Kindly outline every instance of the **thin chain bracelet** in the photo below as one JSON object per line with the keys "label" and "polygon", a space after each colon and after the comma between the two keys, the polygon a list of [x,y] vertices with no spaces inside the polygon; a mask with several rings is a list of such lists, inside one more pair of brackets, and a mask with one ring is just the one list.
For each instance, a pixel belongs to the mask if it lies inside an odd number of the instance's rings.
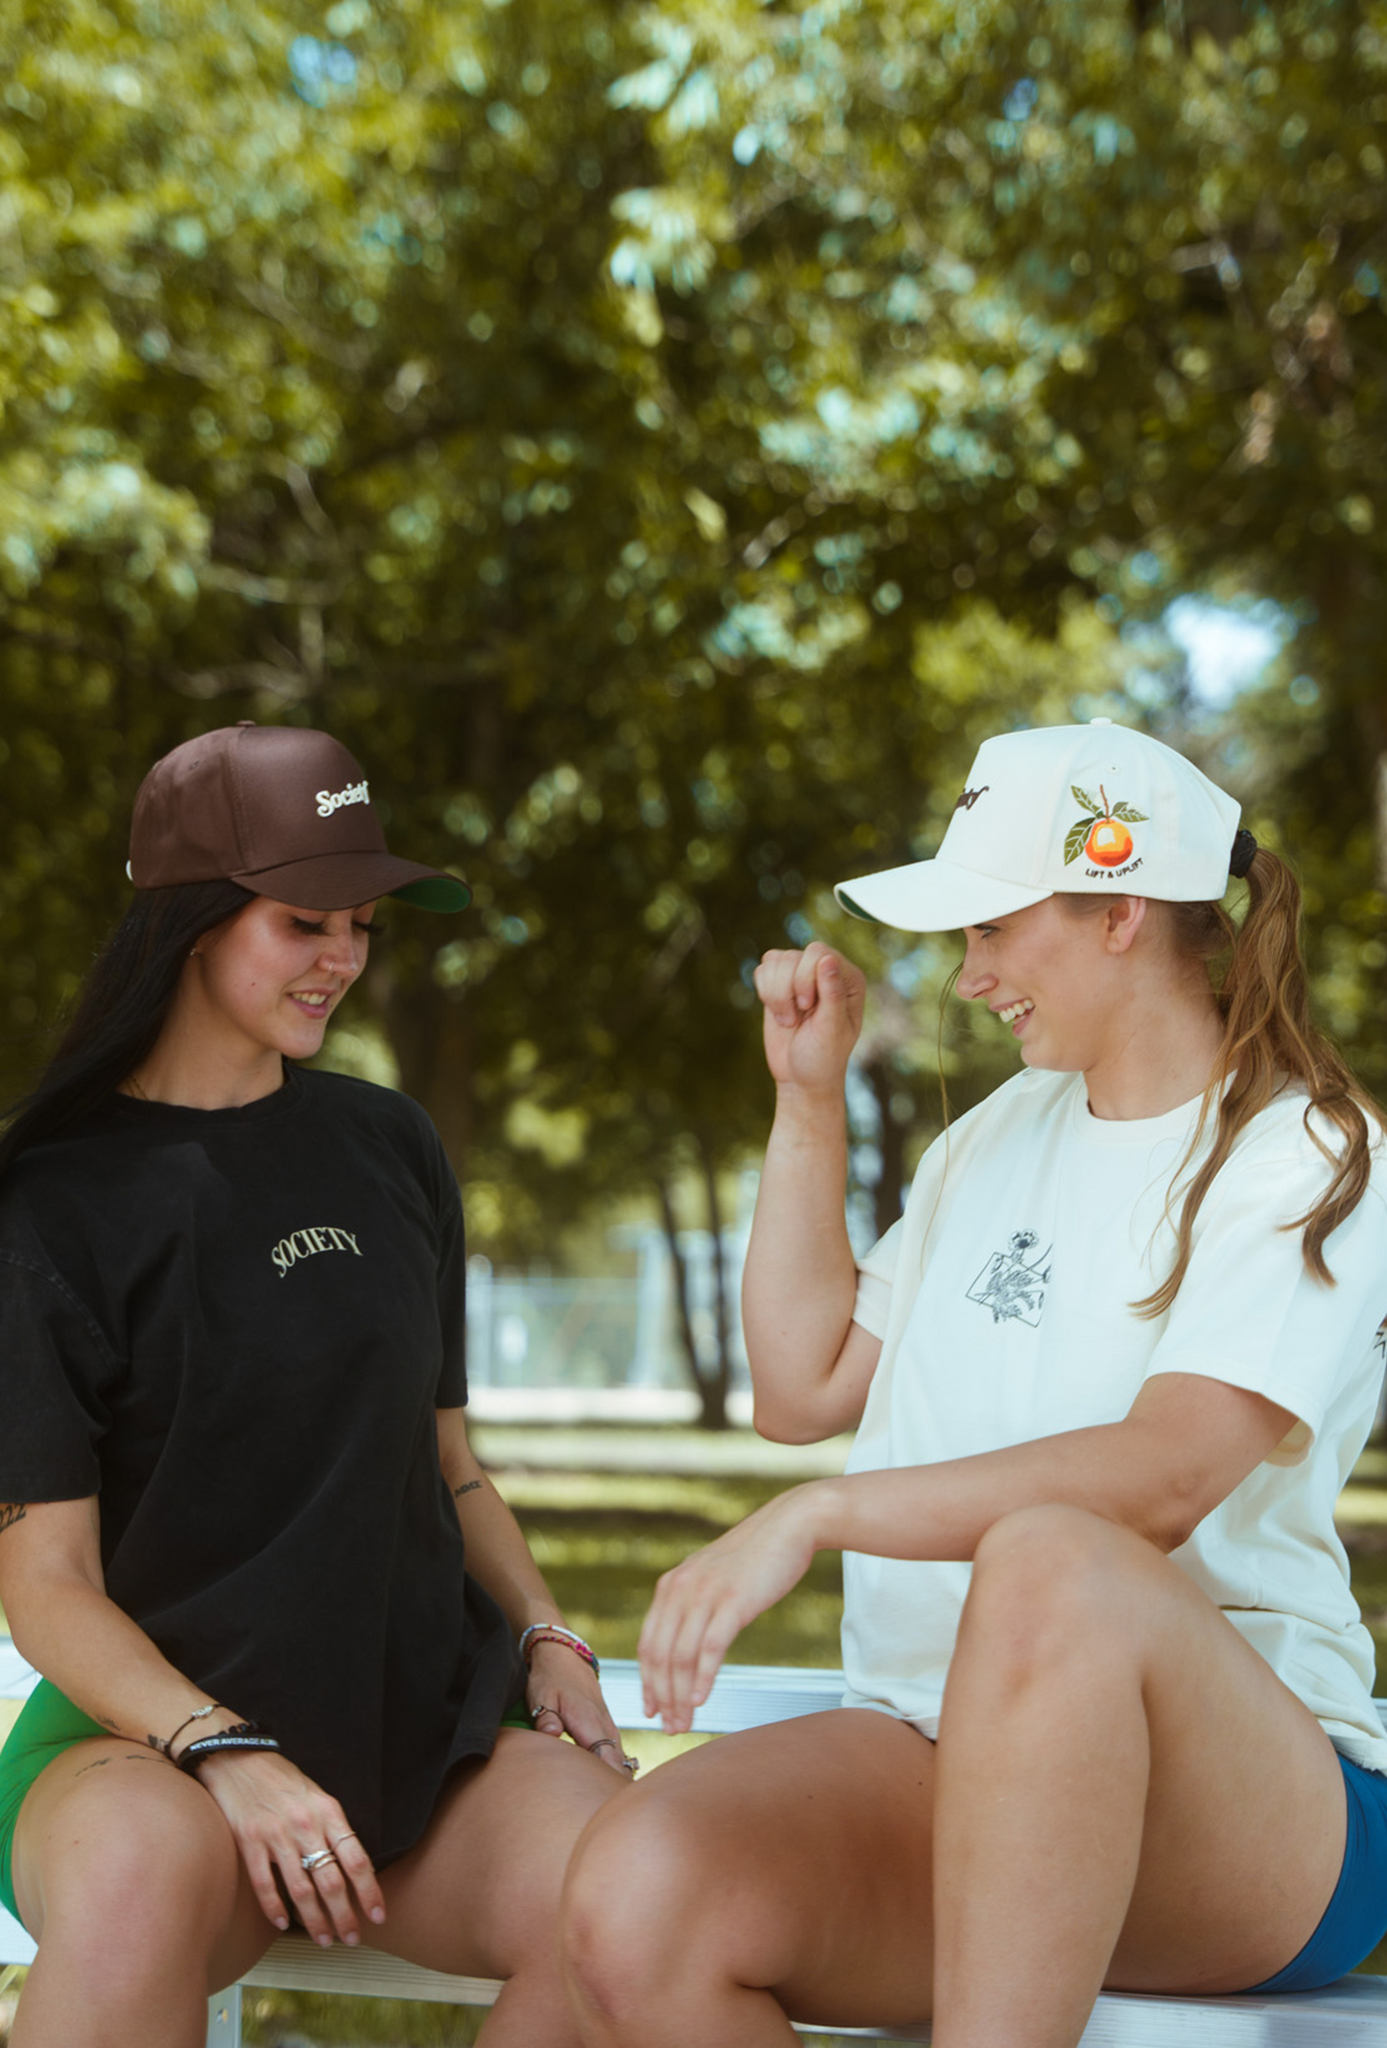
{"label": "thin chain bracelet", "polygon": [[221,1710],[219,1702],[212,1701],[190,1714],[172,1733],[167,1739],[161,1739],[151,1734],[147,1738],[149,1745],[168,1758],[172,1759],[173,1744],[185,1728],[215,1712]]}

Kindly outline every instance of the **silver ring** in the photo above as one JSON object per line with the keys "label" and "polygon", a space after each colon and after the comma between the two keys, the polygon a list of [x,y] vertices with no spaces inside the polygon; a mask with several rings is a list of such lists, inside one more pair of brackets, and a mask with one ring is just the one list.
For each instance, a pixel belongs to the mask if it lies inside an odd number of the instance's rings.
{"label": "silver ring", "polygon": [[536,1724],[541,1716],[547,1713],[558,1713],[557,1707],[545,1704],[541,1704],[530,1710],[530,1719],[532,1724]]}
{"label": "silver ring", "polygon": [[640,1763],[638,1758],[634,1756],[623,1754],[620,1767],[634,1777],[640,1769]]}
{"label": "silver ring", "polygon": [[329,1863],[334,1863],[338,1861],[333,1850],[326,1846],[314,1852],[300,1857],[301,1867],[307,1872],[312,1872]]}
{"label": "silver ring", "polygon": [[359,1839],[354,1831],[348,1831],[343,1835],[333,1839],[333,1849],[341,1843],[349,1839]]}
{"label": "silver ring", "polygon": [[589,1750],[594,1753],[605,1746],[620,1747],[616,1738],[599,1738],[588,1746]]}

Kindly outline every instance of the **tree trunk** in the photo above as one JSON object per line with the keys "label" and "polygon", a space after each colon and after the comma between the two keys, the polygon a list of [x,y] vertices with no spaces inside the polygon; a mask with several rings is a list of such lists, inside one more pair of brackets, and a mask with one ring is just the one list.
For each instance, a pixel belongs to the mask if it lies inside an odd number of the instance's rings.
{"label": "tree trunk", "polygon": [[[715,1430],[727,1427],[726,1398],[729,1363],[725,1327],[725,1294],[722,1276],[720,1239],[715,1238],[714,1267],[718,1329],[719,1364],[712,1374],[705,1373],[699,1358],[692,1322],[687,1265],[678,1243],[678,1231],[669,1185],[662,1175],[655,1179],[663,1226],[674,1277],[675,1301],[684,1356],[689,1378],[700,1400],[699,1426]],[[712,1213],[716,1219],[716,1200],[714,1195]]]}
{"label": "tree trunk", "polygon": [[898,1220],[902,1212],[906,1127],[897,1122],[892,1113],[891,1102],[896,1090],[888,1061],[865,1062],[863,1070],[870,1084],[878,1107],[880,1129],[878,1142],[881,1162],[879,1176],[873,1191],[875,1231],[878,1239]]}
{"label": "tree trunk", "polygon": [[699,1149],[704,1181],[711,1239],[716,1349],[716,1365],[712,1378],[703,1382],[701,1393],[703,1405],[700,1421],[702,1427],[717,1430],[728,1428],[727,1401],[731,1375],[731,1364],[725,1264],[723,1251],[721,1214],[717,1191],[715,1163],[704,1141],[700,1138]]}
{"label": "tree trunk", "polygon": [[385,1031],[399,1068],[401,1088],[427,1111],[440,1134],[447,1156],[460,1181],[464,1176],[473,1133],[471,1016],[466,1000],[442,990],[427,974],[403,987],[386,966],[384,973],[367,977],[367,995]]}
{"label": "tree trunk", "polygon": [[674,1280],[675,1302],[683,1351],[688,1375],[703,1404],[704,1398],[703,1382],[691,1318],[687,1268],[678,1240],[678,1229],[668,1182],[660,1174],[655,1180],[660,1206],[662,1222]]}

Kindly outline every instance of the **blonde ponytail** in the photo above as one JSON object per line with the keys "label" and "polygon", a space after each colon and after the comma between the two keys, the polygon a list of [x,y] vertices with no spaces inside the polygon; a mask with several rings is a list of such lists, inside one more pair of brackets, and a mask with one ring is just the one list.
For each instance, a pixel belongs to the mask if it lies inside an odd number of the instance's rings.
{"label": "blonde ponytail", "polygon": [[[1310,1019],[1306,971],[1300,945],[1300,889],[1291,868],[1266,849],[1257,848],[1248,871],[1249,905],[1240,929],[1217,904],[1168,904],[1176,945],[1182,955],[1212,961],[1231,947],[1231,958],[1216,996],[1225,1026],[1218,1064],[1204,1097],[1196,1129],[1176,1181],[1197,1153],[1211,1116],[1215,1118],[1214,1143],[1186,1191],[1179,1214],[1175,1263],[1163,1284],[1135,1307],[1143,1316],[1156,1317],[1171,1306],[1191,1259],[1193,1225],[1204,1199],[1242,1131],[1290,1083],[1306,1090],[1305,1128],[1326,1159],[1329,1174],[1324,1192],[1306,1213],[1282,1227],[1301,1230],[1305,1265],[1322,1283],[1335,1284],[1322,1247],[1335,1228],[1353,1212],[1369,1184],[1371,1141],[1384,1126],[1383,1112]],[[1343,1144],[1335,1150],[1316,1129],[1316,1116],[1336,1127]]]}

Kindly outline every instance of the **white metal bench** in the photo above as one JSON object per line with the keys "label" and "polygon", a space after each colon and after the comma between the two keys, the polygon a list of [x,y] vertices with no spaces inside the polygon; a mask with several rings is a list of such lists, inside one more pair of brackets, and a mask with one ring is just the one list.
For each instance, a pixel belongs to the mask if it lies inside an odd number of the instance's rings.
{"label": "white metal bench", "polygon": [[[1082,2048],[1267,2048],[1387,2048],[1387,1979],[1355,1976],[1315,1993],[1197,1999],[1104,1994],[1084,2034]],[[210,2001],[207,2048],[240,2048],[242,1988],[250,1986],[483,2006],[494,2002],[502,1986],[493,1980],[443,1975],[368,1949],[319,1948],[300,1935],[278,1938],[244,1979]],[[725,1733],[835,1707],[842,1692],[839,1672],[728,1665],[694,1721],[697,1733]],[[603,1688],[617,1723],[629,1730],[644,1726],[637,1669],[628,1659],[603,1662]],[[928,2044],[929,2026],[890,2029],[796,2028],[804,2036]],[[36,1947],[21,1925],[0,1908],[0,1964],[31,1961]],[[0,1692],[14,1695],[24,1688],[0,1663]],[[1387,1728],[1387,1702],[1377,1704]]]}

